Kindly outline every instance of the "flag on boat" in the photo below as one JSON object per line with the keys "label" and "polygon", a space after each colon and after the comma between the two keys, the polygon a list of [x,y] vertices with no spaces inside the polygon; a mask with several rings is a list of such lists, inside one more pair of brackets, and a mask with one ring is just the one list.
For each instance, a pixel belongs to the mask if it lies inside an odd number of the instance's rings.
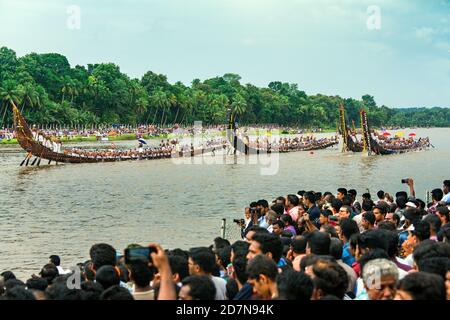
{"label": "flag on boat", "polygon": [[143,144],[147,144],[147,143],[143,138],[139,138],[138,141]]}

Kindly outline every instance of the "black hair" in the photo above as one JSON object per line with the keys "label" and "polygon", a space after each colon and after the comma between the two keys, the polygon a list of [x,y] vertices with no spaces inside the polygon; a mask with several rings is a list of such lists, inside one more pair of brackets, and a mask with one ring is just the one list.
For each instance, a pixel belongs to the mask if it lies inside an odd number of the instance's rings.
{"label": "black hair", "polygon": [[59,277],[54,280],[57,281],[47,288],[45,292],[47,299],[52,300],[69,300],[74,301],[79,300],[83,300],[84,296],[82,290],[78,289],[70,289],[67,285],[67,277]]}
{"label": "black hair", "polygon": [[248,252],[249,246],[250,245],[248,242],[240,240],[238,240],[231,245],[231,248],[235,258],[240,255],[246,256]]}
{"label": "black hair", "polygon": [[347,195],[348,192],[346,188],[339,188],[336,190],[344,195],[344,196]]}
{"label": "black hair", "polygon": [[216,254],[221,263],[222,267],[226,269],[226,268],[231,261],[231,246],[227,246],[229,247],[220,248],[222,249],[217,250]]}
{"label": "black hair", "polygon": [[247,229],[245,235],[249,233],[247,232],[254,231],[255,233],[256,234],[261,234],[261,233],[265,234],[269,234],[269,231],[265,228],[261,227],[258,225],[254,225]]}
{"label": "black hair", "polygon": [[44,266],[39,273],[41,277],[47,280],[49,284],[59,275],[59,272],[57,268],[54,264],[50,263],[45,265]]}
{"label": "black hair", "polygon": [[189,286],[190,290],[189,289],[189,294],[193,300],[214,300],[216,295],[216,288],[213,282],[210,277],[202,275],[195,276],[190,276],[186,278],[182,281],[182,286]]}
{"label": "black hair", "polygon": [[442,223],[439,217],[435,214],[427,214],[423,219],[424,222],[425,220],[428,224],[429,223],[431,230],[432,230],[436,233],[439,232]]}
{"label": "black hair", "polygon": [[314,203],[315,203],[316,199],[315,195],[311,192],[306,192],[303,196],[303,198],[308,200],[309,202]]}
{"label": "black hair", "polygon": [[333,256],[336,260],[340,260],[342,258],[343,250],[343,246],[342,241],[336,238],[331,238],[330,244],[330,248],[329,252],[331,256]]}
{"label": "black hair", "polygon": [[321,211],[321,215],[322,215],[327,218],[330,216],[331,216],[334,214],[330,211],[332,210],[325,209]]}
{"label": "black hair", "polygon": [[8,300],[35,300],[35,298],[32,292],[24,287],[20,286],[16,286],[10,290],[7,290],[5,295],[5,299]]}
{"label": "black hair", "polygon": [[444,180],[443,183],[443,185],[449,188],[450,188],[450,180]]}
{"label": "black hair", "polygon": [[242,285],[246,283],[248,278],[247,271],[247,269],[246,271],[248,259],[244,256],[238,256],[233,259],[233,267],[234,273],[237,279]]}
{"label": "black hair", "polygon": [[258,200],[257,203],[258,206],[263,206],[261,207],[268,208],[269,206],[269,204],[267,200],[261,199],[263,200]]}
{"label": "black hair", "polygon": [[305,254],[306,252],[307,240],[305,237],[301,236],[297,236],[292,242],[291,244],[293,252],[297,254]]}
{"label": "black hair", "polygon": [[362,202],[361,207],[363,211],[370,211],[372,210],[374,206],[374,202],[372,200],[368,199],[364,199]]}
{"label": "black hair", "polygon": [[195,248],[191,248],[189,252],[189,256],[193,261],[194,263],[198,265],[203,272],[208,273],[212,273],[215,269],[216,262],[215,261],[215,257],[211,250],[205,247],[199,247]]}
{"label": "black hair", "polygon": [[323,232],[317,231],[315,231],[307,235],[307,240],[311,253],[318,255],[327,255],[329,254],[330,244],[330,239],[329,235]]}
{"label": "black hair", "polygon": [[189,271],[188,260],[185,258],[180,256],[174,255],[170,255],[168,256],[170,268],[171,269],[173,274],[178,274],[181,282],[185,277],[189,276]]}
{"label": "black hair", "polygon": [[[129,266],[131,274],[132,281],[135,283],[136,287],[143,288],[149,286],[151,281],[153,280],[154,276],[153,270],[150,268],[147,262],[141,260],[137,260],[132,262]],[[110,286],[117,284],[118,283],[114,283]]]}
{"label": "black hair", "polygon": [[271,206],[271,210],[275,212],[276,214],[277,212],[277,215],[281,216],[284,212],[284,206],[280,204],[275,204]]}
{"label": "black hair", "polygon": [[51,255],[49,258],[51,262],[52,263],[56,266],[60,266],[60,257],[57,255]]}
{"label": "black hair", "polygon": [[[289,194],[287,197],[287,198],[289,202],[290,203],[294,206],[298,206],[299,202],[299,200],[298,196],[293,194]],[[306,197],[306,194],[305,195]]]}
{"label": "black hair", "polygon": [[348,194],[352,195],[353,198],[356,198],[357,194],[357,191],[354,189],[350,189],[349,191],[348,189]]}
{"label": "black hair", "polygon": [[385,238],[388,244],[387,251],[388,257],[393,258],[397,256],[399,247],[398,248],[399,242],[399,238],[397,233],[393,230],[382,229],[378,228],[378,232],[382,232],[381,233]]}
{"label": "black hair", "polygon": [[379,248],[387,252],[388,250],[388,240],[385,236],[384,232],[380,230],[376,229],[372,229],[365,232],[361,234],[359,239],[358,244],[361,248],[368,249],[373,250],[371,249]]}
{"label": "black hair", "polygon": [[106,265],[99,268],[96,272],[96,274],[95,281],[101,284],[105,290],[113,286],[121,284],[120,283],[120,278],[118,273],[114,266]]}
{"label": "black hair", "polygon": [[414,230],[411,232],[420,240],[418,241],[422,241],[430,238],[430,225],[428,222],[421,220],[414,223]]}
{"label": "black hair", "polygon": [[257,255],[250,261],[249,261],[246,269],[249,279],[259,279],[260,275],[265,275],[274,282],[278,273],[278,268],[274,261],[268,257],[264,255]]}
{"label": "black hair", "polygon": [[251,202],[249,206],[251,208],[255,208],[257,206],[257,202]]}
{"label": "black hair", "polygon": [[356,222],[357,221],[355,221],[351,219],[345,218],[341,220],[339,224],[341,229],[341,233],[347,240],[348,241],[353,234],[355,234],[359,233],[359,228]]}
{"label": "black hair", "polygon": [[413,258],[418,266],[421,262],[421,261],[428,258],[437,257],[443,257],[450,258],[450,244],[443,242],[438,242],[428,239],[419,243],[414,249]]}
{"label": "black hair", "polygon": [[315,276],[313,280],[315,290],[320,290],[323,295],[328,295],[330,294],[342,299],[344,296],[348,286],[348,276],[345,270],[336,262],[319,258],[313,266],[313,272]]}
{"label": "black hair", "polygon": [[280,238],[272,234],[255,234],[252,240],[258,242],[259,244],[260,249],[264,255],[265,254],[269,252],[270,252],[272,256],[272,259],[277,263],[278,263],[282,255],[283,249],[283,245]]}
{"label": "black hair", "polygon": [[402,209],[406,208],[406,203],[408,202],[407,199],[407,195],[405,192],[405,195],[396,196],[396,203],[398,207],[398,208]]}
{"label": "black hair", "polygon": [[104,243],[98,243],[100,244],[95,244],[91,247],[90,252],[90,257],[92,261],[94,269],[97,270],[103,266],[107,265],[114,266],[116,265],[116,251],[111,245]]}
{"label": "black hair", "polygon": [[100,297],[103,291],[103,289],[102,285],[96,282],[90,281],[86,281],[81,283],[81,289],[83,293],[83,299],[86,300],[100,300]]}
{"label": "black hair", "polygon": [[175,256],[179,256],[186,259],[186,261],[189,257],[189,256],[188,252],[179,248],[177,248],[175,249],[170,251],[170,255]]}
{"label": "black hair", "polygon": [[335,211],[339,211],[339,210],[342,206],[343,204],[341,200],[337,199],[333,199],[331,202],[331,206]]}
{"label": "black hair", "polygon": [[310,254],[303,257],[300,262],[300,268],[303,273],[307,267],[313,265],[319,258],[319,256],[314,254]]}
{"label": "black hair", "polygon": [[278,220],[277,220],[273,222],[272,225],[276,225],[282,229],[283,230],[285,226],[283,222],[284,221]]}
{"label": "black hair", "polygon": [[434,274],[423,272],[414,272],[407,275],[400,281],[398,287],[399,289],[408,292],[412,296],[414,300],[446,300],[446,290],[444,280],[439,276]]}
{"label": "black hair", "polygon": [[377,197],[380,199],[383,199],[385,195],[385,192],[383,190],[379,190],[377,193]]}
{"label": "black hair", "polygon": [[388,209],[390,207],[385,203],[378,203],[378,204],[374,206],[373,210],[375,209],[379,209],[379,210],[382,215],[386,215],[388,213]]}
{"label": "black hair", "polygon": [[48,286],[48,282],[46,279],[42,278],[33,278],[35,277],[31,278],[26,281],[26,285],[27,289],[32,290],[34,290],[45,291]]}
{"label": "black hair", "polygon": [[379,259],[385,259],[389,260],[389,256],[387,252],[384,250],[379,248],[376,248],[372,249],[368,252],[362,255],[359,260],[360,268],[360,270],[363,270],[365,265],[370,261],[372,260]]}
{"label": "black hair", "polygon": [[134,300],[133,296],[132,295],[128,289],[124,288],[119,285],[115,285],[115,286],[110,287],[104,291],[103,292],[100,297],[100,300]]}
{"label": "black hair", "polygon": [[230,246],[230,242],[226,239],[220,237],[216,237],[214,240],[214,248],[217,249],[218,249]]}
{"label": "black hair", "polygon": [[437,207],[436,210],[437,213],[445,217],[447,222],[449,222],[450,220],[450,212],[448,208],[446,207]]}
{"label": "black hair", "polygon": [[26,286],[24,282],[18,279],[14,278],[15,279],[10,279],[4,282],[4,286],[6,290],[6,293],[12,289],[16,287],[21,287],[25,288]]}
{"label": "black hair", "polygon": [[287,214],[283,214],[280,218],[281,221],[285,223],[288,223],[289,227],[290,226],[294,225],[293,220],[291,216]]}
{"label": "black hair", "polygon": [[433,189],[431,192],[432,199],[436,200],[437,201],[441,201],[443,197],[443,193],[442,189],[436,188],[438,189]]}
{"label": "black hair", "polygon": [[16,277],[12,271],[5,271],[1,273],[0,276],[3,277],[4,282],[7,283],[5,282],[12,279],[16,279]]}
{"label": "black hair", "polygon": [[310,300],[313,292],[314,286],[312,281],[309,276],[302,272],[296,272],[291,270],[289,271],[285,271],[278,275],[276,281],[279,294],[279,299],[284,300],[296,300],[305,301]]}
{"label": "black hair", "polygon": [[379,222],[377,226],[379,230],[385,230],[392,231],[396,231],[396,226],[390,221],[382,220],[384,221]]}
{"label": "black hair", "polygon": [[345,194],[342,200],[342,204],[346,206],[351,206],[353,202],[353,197],[351,195],[347,194],[346,196]]}
{"label": "black hair", "polygon": [[331,225],[322,225],[321,228],[323,228],[325,232],[329,234],[331,238],[339,238],[335,227]]}
{"label": "black hair", "polygon": [[417,266],[419,271],[431,273],[436,274],[440,276],[445,280],[446,278],[446,274],[450,269],[450,258],[444,257],[430,257],[432,258],[421,259]]}
{"label": "black hair", "polygon": [[369,193],[363,193],[362,196],[363,199],[367,199],[370,200],[371,198],[371,194]]}
{"label": "black hair", "polygon": [[375,216],[372,211],[368,211],[364,213],[363,214],[363,219],[367,221],[368,223],[369,221],[369,224],[373,225],[375,224],[375,220],[376,220]]}

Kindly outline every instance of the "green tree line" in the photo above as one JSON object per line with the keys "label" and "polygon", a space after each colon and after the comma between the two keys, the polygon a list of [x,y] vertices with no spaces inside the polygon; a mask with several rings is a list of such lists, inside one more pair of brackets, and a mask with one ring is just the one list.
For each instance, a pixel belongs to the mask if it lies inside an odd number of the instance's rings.
{"label": "green tree line", "polygon": [[0,120],[3,125],[12,123],[11,102],[16,104],[30,123],[68,125],[94,125],[118,123],[134,125],[143,123],[148,124],[167,125],[175,123],[191,124],[198,119],[207,124],[222,124],[227,122],[227,113],[229,109],[236,114],[240,124],[275,124],[285,126],[335,128],[338,118],[338,107],[342,102],[347,109],[348,120],[358,126],[360,121],[359,110],[365,107],[373,126],[450,126],[450,108],[429,108],[395,109],[377,105],[373,96],[365,95],[359,100],[319,94],[315,95],[308,95],[295,84],[275,81],[263,88],[248,84],[242,84],[240,75],[230,73],[202,81],[195,78],[189,86],[181,82],[169,83],[166,76],[149,71],[140,79],[133,79],[121,72],[119,67],[112,63],[91,64],[71,67],[66,57],[57,53],[41,54],[31,53],[19,58],[12,49],[1,47],[0,52]]}

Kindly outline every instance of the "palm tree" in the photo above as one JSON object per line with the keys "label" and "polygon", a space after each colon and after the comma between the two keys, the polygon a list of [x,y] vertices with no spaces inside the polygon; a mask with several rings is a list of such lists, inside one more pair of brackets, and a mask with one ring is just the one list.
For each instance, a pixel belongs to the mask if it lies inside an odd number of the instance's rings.
{"label": "palm tree", "polygon": [[28,83],[23,86],[23,98],[21,112],[22,112],[26,105],[29,105],[32,109],[36,106],[40,106],[40,98],[38,93],[35,89],[35,87],[30,83]]}
{"label": "palm tree", "polygon": [[152,123],[155,123],[156,117],[159,110],[159,109],[163,109],[163,113],[161,119],[161,125],[163,120],[166,107],[170,105],[170,101],[166,93],[160,88],[158,88],[153,94],[150,98],[150,103],[154,106],[155,110],[154,118],[153,119]]}
{"label": "palm tree", "polygon": [[4,111],[2,121],[3,125],[5,123],[5,119],[7,111],[8,111],[8,107],[14,103],[17,105],[19,105],[23,99],[24,90],[22,85],[17,85],[16,81],[9,80],[4,82],[4,87],[0,87],[0,100],[4,106]]}
{"label": "palm tree", "polygon": [[247,110],[247,103],[245,99],[240,94],[236,94],[231,105],[232,112],[236,115],[240,115],[244,114]]}

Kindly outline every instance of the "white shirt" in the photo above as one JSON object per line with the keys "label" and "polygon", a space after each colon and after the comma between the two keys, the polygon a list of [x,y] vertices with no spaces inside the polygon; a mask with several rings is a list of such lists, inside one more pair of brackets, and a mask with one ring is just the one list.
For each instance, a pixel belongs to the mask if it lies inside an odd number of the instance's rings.
{"label": "white shirt", "polygon": [[446,203],[450,203],[450,192],[446,194],[442,199],[442,201]]}
{"label": "white shirt", "polygon": [[216,293],[215,300],[227,300],[226,291],[226,281],[223,279],[219,277],[213,276],[211,276],[211,278],[216,288]]}

